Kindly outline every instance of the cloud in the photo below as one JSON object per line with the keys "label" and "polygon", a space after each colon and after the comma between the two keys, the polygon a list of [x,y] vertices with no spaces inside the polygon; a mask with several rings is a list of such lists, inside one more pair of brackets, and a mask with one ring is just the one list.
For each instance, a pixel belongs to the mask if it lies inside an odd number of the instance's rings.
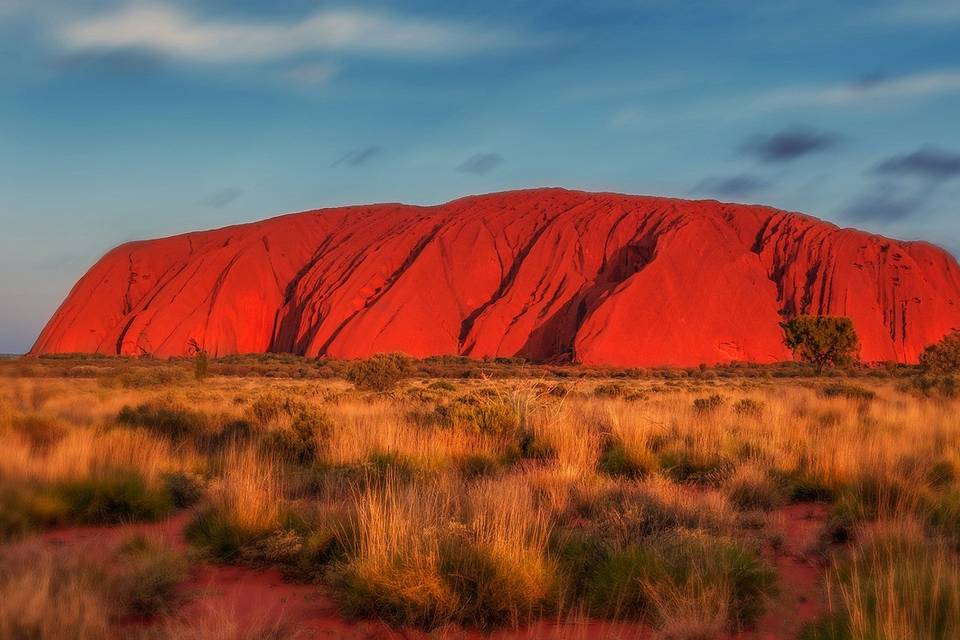
{"label": "cloud", "polygon": [[770,186],[769,182],[748,174],[742,174],[731,176],[706,178],[693,187],[692,192],[710,194],[722,197],[742,197],[751,195],[764,190]]}
{"label": "cloud", "polygon": [[365,164],[377,157],[382,151],[381,147],[377,146],[368,146],[349,151],[331,165],[333,167],[344,165],[356,167]]}
{"label": "cloud", "polygon": [[855,198],[845,207],[844,212],[849,218],[859,221],[868,220],[877,220],[891,222],[906,219],[922,211],[925,207],[929,199],[929,193],[923,190],[906,190],[901,186],[889,184],[885,185],[878,184]]}
{"label": "cloud", "polygon": [[925,147],[908,154],[894,156],[879,163],[874,167],[873,172],[879,174],[918,177],[936,181],[942,181],[960,177],[960,154],[929,147]]}
{"label": "cloud", "polygon": [[772,163],[783,163],[795,160],[804,156],[824,151],[839,144],[840,138],[833,134],[800,128],[783,130],[768,136],[757,136],[747,141],[741,148],[743,153],[754,157],[761,162]]}
{"label": "cloud", "polygon": [[239,198],[245,193],[242,189],[232,187],[230,188],[223,188],[213,192],[200,199],[199,204],[209,207],[220,209],[230,204]]}
{"label": "cloud", "polygon": [[480,153],[472,156],[461,163],[457,168],[458,171],[478,175],[485,175],[491,172],[505,161],[501,155],[496,153]]}
{"label": "cloud", "polygon": [[189,14],[171,5],[156,3],[136,3],[126,5],[115,11],[66,23],[58,31],[60,42],[68,50],[140,49],[187,60],[214,63],[268,60],[317,51],[328,51],[401,55],[434,54],[450,55],[521,46],[529,42],[529,37],[510,29],[481,27],[477,25],[360,9],[321,9],[297,21],[273,22],[203,18]]}
{"label": "cloud", "polygon": [[283,74],[284,78],[295,83],[305,85],[320,85],[325,84],[335,77],[338,72],[337,66],[327,63],[313,63],[306,64],[286,70]]}
{"label": "cloud", "polygon": [[838,107],[859,105],[867,102],[882,103],[890,101],[932,96],[960,92],[960,69],[944,69],[898,76],[872,75],[854,82],[805,87],[796,87],[774,90],[765,95],[758,97],[755,104],[762,109],[771,109],[814,106]]}
{"label": "cloud", "polygon": [[960,21],[960,5],[954,0],[910,0],[909,2],[905,1],[895,2],[879,8],[873,12],[874,16],[880,20],[896,26],[901,26],[905,24],[912,24],[928,26],[941,26],[955,22]]}
{"label": "cloud", "polygon": [[890,157],[876,164],[869,172],[876,178],[871,188],[854,199],[844,210],[847,215],[856,220],[867,220],[900,221],[924,212],[941,191],[945,182],[960,178],[960,154],[930,147],[922,147],[914,152]]}
{"label": "cloud", "polygon": [[144,51],[78,51],[56,57],[51,61],[51,65],[61,71],[76,71],[109,74],[114,75],[137,75],[155,71],[163,66],[164,59],[156,54]]}

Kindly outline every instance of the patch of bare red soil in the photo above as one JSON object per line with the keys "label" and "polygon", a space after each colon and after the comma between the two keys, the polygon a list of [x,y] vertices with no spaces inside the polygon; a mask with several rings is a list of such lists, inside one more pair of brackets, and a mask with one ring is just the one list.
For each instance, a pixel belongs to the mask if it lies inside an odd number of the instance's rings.
{"label": "patch of bare red soil", "polygon": [[767,548],[766,554],[776,569],[778,576],[778,593],[769,601],[765,613],[758,622],[756,629],[738,634],[736,639],[776,640],[796,638],[806,624],[813,622],[825,611],[826,603],[823,582],[824,569],[818,555],[812,551],[826,520],[828,510],[826,505],[802,503],[783,507],[772,514],[770,525],[771,532],[780,535],[781,545]]}

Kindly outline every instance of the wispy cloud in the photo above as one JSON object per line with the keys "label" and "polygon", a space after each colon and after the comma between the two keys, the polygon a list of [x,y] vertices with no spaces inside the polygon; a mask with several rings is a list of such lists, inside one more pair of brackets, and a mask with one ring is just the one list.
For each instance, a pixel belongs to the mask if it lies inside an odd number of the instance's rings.
{"label": "wispy cloud", "polygon": [[480,153],[472,156],[461,163],[457,168],[457,171],[479,175],[484,175],[492,171],[497,167],[504,162],[504,158],[499,154],[495,153]]}
{"label": "wispy cloud", "polygon": [[796,87],[774,90],[757,98],[755,105],[766,110],[784,108],[818,106],[837,107],[854,106],[869,102],[880,103],[887,101],[926,97],[960,92],[960,69],[944,69],[940,70],[897,76],[873,76],[853,82],[803,87]]}
{"label": "wispy cloud", "polygon": [[960,21],[960,4],[953,0],[901,0],[876,8],[872,14],[875,18],[893,25],[899,26],[910,24],[939,26]]}
{"label": "wispy cloud", "polygon": [[58,35],[63,46],[71,50],[104,49],[141,49],[179,58],[205,62],[261,61],[310,52],[328,51],[406,55],[431,54],[460,54],[522,45],[529,38],[511,29],[486,27],[451,21],[351,8],[322,9],[296,21],[268,22],[198,17],[166,3],[137,3],[124,6],[115,11],[66,23],[59,28]]}
{"label": "wispy cloud", "polygon": [[814,153],[821,152],[836,146],[840,140],[839,135],[802,128],[784,129],[771,135],[753,137],[742,145],[741,150],[744,154],[752,156],[761,162],[772,163],[785,163]]}
{"label": "wispy cloud", "polygon": [[283,73],[283,77],[287,80],[294,83],[305,85],[321,85],[325,84],[334,78],[338,74],[338,69],[334,64],[322,63],[316,63],[306,64],[288,69]]}
{"label": "wispy cloud", "polygon": [[362,165],[368,163],[380,154],[383,150],[378,146],[373,145],[356,149],[347,152],[331,165],[333,167],[344,165],[353,167]]}
{"label": "wispy cloud", "polygon": [[210,193],[200,199],[199,204],[209,207],[220,209],[230,204],[239,198],[244,194],[244,190],[236,187],[229,187],[220,189]]}
{"label": "wispy cloud", "polygon": [[923,147],[911,153],[891,157],[877,164],[873,171],[880,174],[917,177],[935,181],[941,181],[960,177],[960,154],[931,147]]}
{"label": "wispy cloud", "polygon": [[693,187],[690,193],[715,195],[721,197],[742,197],[749,196],[767,189],[770,185],[769,181],[747,174],[741,174],[732,176],[706,178]]}
{"label": "wispy cloud", "polygon": [[960,154],[931,147],[922,147],[913,152],[890,157],[877,163],[869,172],[875,178],[870,186],[848,204],[844,212],[853,219],[862,220],[900,221],[926,212],[949,181],[960,178]]}

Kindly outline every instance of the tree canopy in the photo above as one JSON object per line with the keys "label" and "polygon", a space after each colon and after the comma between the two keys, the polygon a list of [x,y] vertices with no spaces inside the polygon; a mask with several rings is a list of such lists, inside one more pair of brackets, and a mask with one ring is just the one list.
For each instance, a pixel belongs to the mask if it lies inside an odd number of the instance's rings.
{"label": "tree canopy", "polygon": [[859,342],[852,320],[846,317],[834,316],[819,316],[801,315],[780,324],[784,332],[784,342],[793,352],[795,356],[815,367],[818,376],[828,367],[843,367],[852,365],[858,360]]}

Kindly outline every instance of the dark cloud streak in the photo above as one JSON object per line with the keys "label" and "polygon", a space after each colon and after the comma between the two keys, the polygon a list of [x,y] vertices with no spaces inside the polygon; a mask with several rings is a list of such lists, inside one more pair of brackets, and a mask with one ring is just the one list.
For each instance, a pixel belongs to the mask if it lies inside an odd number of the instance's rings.
{"label": "dark cloud streak", "polygon": [[133,49],[110,51],[86,51],[62,55],[49,60],[49,66],[64,73],[87,73],[117,75],[138,75],[155,72],[163,68],[167,61],[163,56],[151,52]]}
{"label": "dark cloud streak", "polygon": [[204,206],[220,209],[230,204],[239,198],[244,194],[244,190],[233,187],[217,190],[203,197],[198,203]]}
{"label": "dark cloud streak", "polygon": [[467,159],[457,167],[457,171],[479,175],[486,175],[495,169],[505,161],[501,155],[496,153],[483,153],[481,154],[476,154]]}
{"label": "dark cloud streak", "polygon": [[960,154],[930,147],[923,147],[911,153],[892,157],[882,161],[874,167],[873,173],[880,175],[910,176],[923,178],[935,181],[942,181],[960,177]]}
{"label": "dark cloud streak", "polygon": [[742,145],[741,152],[765,163],[786,163],[814,153],[822,152],[834,147],[840,143],[841,138],[834,134],[799,128],[785,130],[766,136],[755,136]]}
{"label": "dark cloud streak", "polygon": [[691,193],[711,194],[722,197],[742,197],[749,196],[767,189],[770,183],[755,176],[744,174],[731,176],[706,178],[693,187]]}
{"label": "dark cloud streak", "polygon": [[333,167],[344,165],[354,167],[364,165],[379,156],[383,149],[380,146],[372,145],[349,151],[331,165]]}

